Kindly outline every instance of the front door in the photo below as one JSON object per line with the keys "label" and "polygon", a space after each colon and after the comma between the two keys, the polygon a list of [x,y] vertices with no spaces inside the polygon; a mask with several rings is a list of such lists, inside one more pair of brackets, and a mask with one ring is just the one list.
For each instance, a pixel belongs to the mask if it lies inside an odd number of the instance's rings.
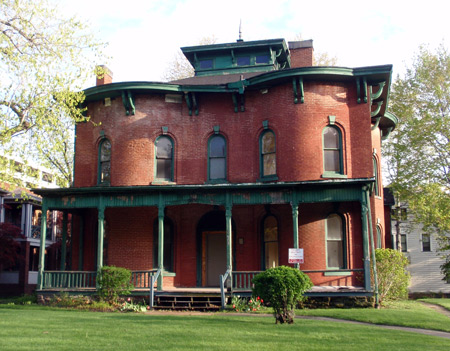
{"label": "front door", "polygon": [[214,232],[203,232],[202,272],[202,285],[210,287],[219,287],[219,276],[226,272],[226,232],[220,231]]}

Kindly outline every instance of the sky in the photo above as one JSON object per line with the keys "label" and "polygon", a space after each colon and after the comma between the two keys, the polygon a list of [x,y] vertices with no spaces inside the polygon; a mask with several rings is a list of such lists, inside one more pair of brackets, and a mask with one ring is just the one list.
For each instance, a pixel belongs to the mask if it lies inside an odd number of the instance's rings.
{"label": "sky", "polygon": [[[108,43],[106,52],[110,59],[106,64],[113,73],[113,81],[161,81],[169,62],[173,61],[180,47],[197,45],[202,38],[214,36],[218,43],[235,42],[239,37],[239,28],[241,23],[242,37],[245,41],[281,38],[291,41],[300,38],[306,40],[312,39],[315,51],[337,57],[337,66],[356,67],[389,64],[394,65],[394,77],[398,74],[403,75],[406,67],[410,67],[414,56],[418,51],[420,45],[428,45],[432,50],[441,44],[450,49],[450,27],[446,0],[430,0],[426,2],[413,0],[340,1],[266,0],[230,0],[224,1],[204,0],[53,0],[65,15],[75,16],[88,23],[97,38]],[[92,85],[96,84],[93,77]]]}

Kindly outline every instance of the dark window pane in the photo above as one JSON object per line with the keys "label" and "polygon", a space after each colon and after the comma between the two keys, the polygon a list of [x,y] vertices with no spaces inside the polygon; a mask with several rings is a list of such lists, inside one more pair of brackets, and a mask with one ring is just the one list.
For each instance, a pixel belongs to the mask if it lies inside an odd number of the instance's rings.
{"label": "dark window pane", "polygon": [[109,182],[110,180],[110,162],[102,162],[101,165],[101,182]]}
{"label": "dark window pane", "polygon": [[327,244],[327,267],[332,268],[344,268],[343,261],[343,253],[342,242],[338,241],[328,241]]}
{"label": "dark window pane", "polygon": [[324,137],[323,135],[324,141],[324,147],[327,148],[333,148],[338,149],[339,147],[339,135],[338,131],[334,128],[330,127],[327,127],[324,132]]}
{"label": "dark window pane", "polygon": [[269,154],[263,155],[263,176],[276,175],[276,160],[275,153],[271,153],[273,154]]}
{"label": "dark window pane", "polygon": [[270,59],[269,55],[259,55],[257,56],[256,57],[256,64],[262,64],[269,63]]}
{"label": "dark window pane", "polygon": [[339,151],[337,150],[325,150],[324,153],[325,162],[324,166],[324,170],[330,172],[340,172],[340,168]]}
{"label": "dark window pane", "polygon": [[342,226],[342,222],[341,218],[337,215],[333,215],[327,218],[327,240],[341,240],[343,239]]}
{"label": "dark window pane", "polygon": [[111,145],[109,141],[107,140],[106,140],[102,142],[101,147],[101,161],[108,161],[110,160],[111,152]]}
{"label": "dark window pane", "polygon": [[157,167],[156,178],[161,179],[167,180],[171,180],[171,159],[157,159]]}
{"label": "dark window pane", "polygon": [[203,69],[209,69],[213,68],[213,60],[201,60],[200,63],[200,68]]}
{"label": "dark window pane", "polygon": [[238,57],[237,60],[237,65],[239,66],[250,65],[250,57],[248,56],[244,56],[246,57]]}
{"label": "dark window pane", "polygon": [[210,161],[210,179],[225,179],[226,177],[226,165],[225,158],[211,158]]}
{"label": "dark window pane", "polygon": [[171,140],[167,137],[160,137],[156,142],[156,157],[159,158],[172,158],[172,145]]}
{"label": "dark window pane", "polygon": [[402,234],[401,237],[401,242],[402,252],[407,252],[407,239],[405,234]]}
{"label": "dark window pane", "polygon": [[431,250],[430,239],[430,235],[428,234],[423,234],[422,237],[422,251],[426,252],[430,252]]}
{"label": "dark window pane", "polygon": [[263,136],[262,139],[262,152],[263,154],[268,153],[275,152],[275,137],[274,133],[270,132],[266,132]]}
{"label": "dark window pane", "polygon": [[214,137],[210,140],[210,157],[224,157],[225,155],[225,141],[222,137],[218,136]]}

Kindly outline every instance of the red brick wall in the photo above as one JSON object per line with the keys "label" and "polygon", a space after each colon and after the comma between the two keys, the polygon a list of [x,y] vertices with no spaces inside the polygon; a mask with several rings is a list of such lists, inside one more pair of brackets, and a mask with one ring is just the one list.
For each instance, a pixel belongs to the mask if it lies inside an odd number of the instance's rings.
{"label": "red brick wall", "polygon": [[162,134],[162,126],[168,127],[168,135],[173,138],[175,151],[174,179],[177,184],[203,184],[207,179],[207,143],[215,125],[219,125],[221,134],[227,139],[227,176],[230,183],[255,182],[259,177],[259,137],[263,129],[262,122],[267,120],[276,134],[277,160],[277,173],[280,181],[320,180],[323,172],[322,147],[322,130],[328,123],[328,115],[336,115],[336,125],[343,133],[344,169],[349,178],[363,178],[372,176],[372,172],[369,104],[356,104],[356,84],[305,82],[305,104],[294,104],[292,84],[285,84],[270,88],[267,94],[262,94],[258,91],[246,91],[246,112],[234,113],[231,96],[227,94],[201,94],[197,97],[200,108],[198,116],[189,116],[186,104],[165,103],[163,95],[137,95],[135,101],[136,115],[127,117],[120,97],[114,99],[111,106],[104,106],[102,102],[89,103],[89,114],[97,125],[86,123],[77,125],[75,187],[94,186],[97,180],[98,146],[102,133],[110,139],[112,145],[111,168],[111,186],[148,185],[154,180],[154,144],[157,137]]}

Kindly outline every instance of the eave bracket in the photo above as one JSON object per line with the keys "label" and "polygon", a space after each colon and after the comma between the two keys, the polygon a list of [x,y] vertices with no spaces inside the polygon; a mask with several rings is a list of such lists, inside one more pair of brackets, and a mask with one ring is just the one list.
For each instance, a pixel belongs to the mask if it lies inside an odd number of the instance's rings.
{"label": "eave bracket", "polygon": [[135,115],[135,109],[134,98],[130,90],[123,90],[122,93],[122,99],[125,110],[127,116],[131,115]]}
{"label": "eave bracket", "polygon": [[[293,80],[293,86],[294,98],[294,102],[296,105],[300,101],[300,103],[304,103],[304,92],[303,81],[303,77],[294,77]],[[298,89],[297,86],[297,79],[298,81]]]}

